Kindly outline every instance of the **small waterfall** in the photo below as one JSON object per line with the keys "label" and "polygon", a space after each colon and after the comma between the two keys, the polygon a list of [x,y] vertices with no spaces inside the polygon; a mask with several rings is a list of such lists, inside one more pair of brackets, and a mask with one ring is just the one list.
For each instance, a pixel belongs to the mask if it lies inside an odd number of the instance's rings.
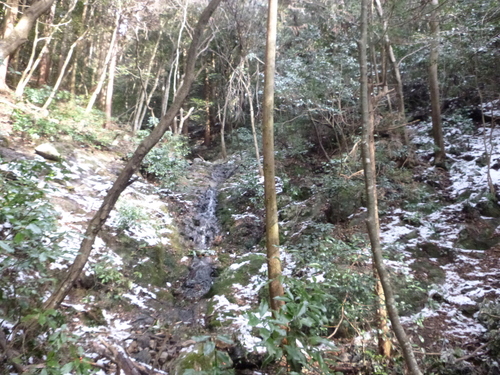
{"label": "small waterfall", "polygon": [[[211,177],[210,186],[201,194],[190,215],[185,219],[184,233],[185,237],[191,242],[195,250],[201,251],[210,249],[215,239],[220,233],[220,227],[216,216],[217,202],[217,186],[234,173],[236,166],[229,164],[218,164],[213,167]],[[182,293],[187,299],[194,300],[198,300],[208,293],[212,285],[212,276],[214,269],[214,261],[213,257],[203,253],[202,256],[195,256],[190,267],[190,271],[182,287]]]}
{"label": "small waterfall", "polygon": [[196,213],[186,228],[189,235],[189,239],[193,242],[195,250],[204,250],[209,249],[214,239],[219,233],[219,228],[216,215],[217,201],[217,193],[215,188],[210,187],[200,198],[196,206]]}

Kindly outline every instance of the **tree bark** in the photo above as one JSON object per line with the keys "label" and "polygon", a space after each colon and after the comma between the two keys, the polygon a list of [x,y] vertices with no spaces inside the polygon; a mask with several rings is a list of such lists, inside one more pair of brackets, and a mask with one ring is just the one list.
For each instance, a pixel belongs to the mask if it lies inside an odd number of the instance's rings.
{"label": "tree bark", "polygon": [[437,166],[445,168],[445,149],[442,129],[440,99],[438,72],[439,46],[439,31],[438,8],[439,5],[438,0],[432,0],[431,3],[432,9],[430,18],[431,42],[429,69],[429,82],[431,103],[432,127],[435,146],[434,163]]}
{"label": "tree bark", "polygon": [[105,110],[106,122],[105,127],[110,127],[112,118],[112,105],[114,86],[115,71],[116,69],[118,53],[118,43],[115,43],[111,59],[109,66],[107,87],[106,96]]}
{"label": "tree bark", "polygon": [[79,42],[84,38],[87,33],[88,29],[73,43],[69,50],[64,63],[62,71],[59,75],[57,80],[53,88],[52,89],[50,94],[43,106],[41,110],[46,110],[51,103],[55,96],[64,77],[66,70],[67,67],[71,59],[73,52],[73,51]]}
{"label": "tree bark", "polygon": [[108,69],[108,65],[110,61],[115,47],[118,31],[121,16],[119,12],[116,14],[115,26],[110,43],[108,51],[105,58],[103,69],[96,88],[93,93],[84,112],[89,113],[92,109],[94,104],[104,84],[106,78],[106,74]]}
{"label": "tree bark", "polygon": [[54,2],[54,0],[39,0],[35,2],[26,10],[21,18],[9,34],[2,39],[0,39],[0,62],[10,55],[15,51],[23,44],[26,42],[30,31],[34,23],[39,16],[48,11]]}
{"label": "tree bark", "polygon": [[390,279],[383,260],[380,238],[376,184],[375,156],[374,135],[374,126],[372,109],[370,103],[368,85],[368,67],[366,50],[368,37],[368,11],[370,0],[363,0],[361,9],[361,37],[359,43],[359,56],[361,91],[360,94],[363,129],[362,142],[362,155],[365,179],[367,206],[368,211],[367,228],[371,244],[373,259],[384,293],[386,306],[392,325],[395,334],[402,349],[403,355],[411,375],[422,375],[415,358],[411,344],[401,324],[396,306]]}
{"label": "tree bark", "polygon": [[63,301],[86,264],[97,235],[101,229],[122,192],[130,183],[131,176],[138,170],[144,157],[158,142],[167,130],[177,114],[189,92],[192,83],[195,77],[195,67],[197,51],[202,39],[204,29],[212,15],[222,0],[211,0],[201,15],[192,35],[192,40],[186,61],[184,81],[178,91],[176,98],[167,112],[160,122],[146,138],[141,142],[105,197],[101,206],[89,223],[80,247],[79,253],[58,287],[44,305],[45,309],[55,308]]}
{"label": "tree bark", "polygon": [[[398,101],[398,109],[400,121],[404,121],[406,116],[405,111],[405,106],[403,88],[402,80],[398,62],[397,62],[388,33],[388,22],[384,15],[383,9],[380,0],[375,0],[377,12],[380,18],[383,23],[384,43],[386,51],[387,56],[390,62],[396,85],[396,93]],[[409,145],[409,140],[407,128],[403,126],[403,133],[405,144]]]}
{"label": "tree bark", "polygon": [[[5,7],[5,13],[3,25],[1,32],[1,36],[4,38],[11,34],[13,31],[18,12],[19,0],[7,0]],[[7,86],[6,81],[7,72],[8,68],[9,56],[7,56],[2,60],[0,57],[0,91],[8,91],[9,87]]]}
{"label": "tree bark", "polygon": [[273,119],[274,105],[274,82],[276,50],[277,20],[278,0],[269,0],[268,4],[267,36],[266,47],[264,92],[263,105],[263,146],[264,168],[264,182],[266,217],[266,242],[269,284],[270,300],[270,306],[275,311],[279,310],[284,302],[274,299],[283,295],[283,287],[280,278],[282,271],[279,246],[279,234],[275,180],[274,141],[274,123]]}
{"label": "tree bark", "polygon": [[[44,48],[44,54],[40,53],[41,59],[40,63],[40,67],[38,77],[38,86],[46,85],[48,81],[50,69],[51,61],[51,56],[48,52],[48,48]],[[55,14],[56,7],[54,3],[47,18],[45,26],[43,32],[44,37],[52,39],[53,33],[50,29],[50,25],[53,23]],[[49,42],[47,42],[45,47],[48,47]]]}

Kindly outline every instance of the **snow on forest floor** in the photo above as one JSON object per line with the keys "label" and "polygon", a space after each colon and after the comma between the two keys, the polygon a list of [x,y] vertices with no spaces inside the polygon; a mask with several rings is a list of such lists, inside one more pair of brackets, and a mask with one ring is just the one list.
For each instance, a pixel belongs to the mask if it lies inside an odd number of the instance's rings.
{"label": "snow on forest floor", "polygon": [[[500,267],[499,254],[489,250],[459,248],[458,244],[464,225],[463,218],[464,206],[475,207],[478,203],[487,199],[488,186],[487,177],[488,168],[485,164],[485,144],[491,154],[492,166],[490,171],[493,184],[500,187],[500,174],[495,164],[500,160],[500,148],[496,140],[500,139],[500,129],[462,127],[458,124],[446,127],[445,123],[444,133],[446,146],[449,182],[447,187],[442,187],[441,194],[451,202],[427,215],[420,213],[417,226],[401,220],[416,213],[396,207],[384,217],[381,226],[381,238],[386,247],[397,251],[403,260],[387,262],[395,269],[406,268],[417,259],[408,249],[417,249],[434,244],[438,254],[428,259],[431,265],[442,268],[444,275],[443,281],[433,286],[428,293],[432,307],[428,306],[418,313],[403,320],[407,323],[420,321],[437,345],[456,344],[466,345],[480,340],[487,329],[476,320],[478,306],[484,299],[495,300],[500,296]],[[424,157],[432,152],[431,124],[424,122],[410,127],[414,133],[413,142],[418,145],[417,156]],[[442,173],[431,166],[423,175],[436,176]],[[498,228],[493,235],[499,235]],[[486,221],[494,219],[482,217]]]}
{"label": "snow on forest floor", "polygon": [[[475,308],[483,298],[498,298],[500,294],[500,263],[497,254],[489,258],[483,258],[491,253],[478,249],[461,249],[456,246],[465,223],[461,219],[465,205],[475,206],[484,199],[487,188],[487,168],[482,161],[486,142],[491,151],[492,166],[490,170],[493,183],[500,186],[500,148],[495,142],[500,136],[500,129],[445,127],[446,148],[450,166],[448,184],[442,188],[441,194],[449,197],[450,203],[426,215],[421,214],[419,218],[420,225],[410,225],[401,218],[414,215],[412,211],[395,208],[382,218],[381,237],[384,244],[400,254],[400,259],[387,261],[392,268],[408,270],[416,257],[408,250],[424,243],[435,244],[453,254],[445,260],[431,257],[429,261],[444,271],[444,281],[435,285],[429,292],[433,305],[404,320],[409,326],[416,327],[415,322],[423,320],[423,326],[442,336],[435,338],[437,344],[464,343],[479,340],[486,329],[476,320]],[[63,269],[69,265],[78,251],[82,237],[89,219],[100,206],[103,198],[115,179],[120,163],[103,153],[98,155],[75,151],[76,157],[67,163],[69,182],[57,188],[51,195],[60,215],[59,219],[60,231],[66,233],[62,244],[67,253],[65,258],[54,262],[53,267]],[[136,322],[140,314],[155,315],[152,307],[156,298],[157,287],[146,288],[132,283],[121,297],[135,307],[134,313],[124,314],[103,309],[102,313],[105,323],[95,327],[89,327],[82,318],[81,312],[90,310],[94,304],[92,298],[84,298],[80,301],[65,300],[63,307],[74,310],[74,333],[87,342],[95,341],[100,338],[119,347],[138,328]],[[146,241],[149,245],[168,244],[168,236],[172,218],[156,187],[140,179],[127,188],[107,223],[116,228],[120,223],[119,208],[140,207],[150,220],[148,224],[129,226],[127,230],[133,239]],[[266,283],[266,268],[265,264],[251,279],[249,285],[233,285],[234,296],[242,303],[232,303],[222,296],[216,296],[214,309],[230,320],[230,325],[243,345],[251,350],[260,344],[251,334],[247,319],[244,313],[246,304],[257,301],[259,289]],[[98,238],[84,272],[90,273],[96,265],[104,263],[113,265],[115,270],[120,271],[124,263],[121,257],[108,248],[102,239]],[[433,145],[429,123],[421,123],[410,128],[414,132],[413,141],[419,147],[416,155],[424,157],[432,152]],[[285,273],[294,270],[293,258],[284,253]],[[432,180],[439,172],[433,167],[424,172]],[[245,265],[243,256],[233,267]],[[256,255],[261,249],[256,247],[250,254]],[[193,205],[191,201],[185,201],[185,205]],[[115,170],[110,172],[111,165]],[[411,239],[405,238],[412,234]]]}

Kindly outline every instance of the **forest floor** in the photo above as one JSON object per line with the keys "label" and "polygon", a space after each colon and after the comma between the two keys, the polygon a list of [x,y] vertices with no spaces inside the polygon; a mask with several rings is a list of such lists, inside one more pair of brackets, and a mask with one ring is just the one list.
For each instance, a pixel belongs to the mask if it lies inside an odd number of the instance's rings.
{"label": "forest floor", "polygon": [[[213,185],[212,172],[221,161],[197,160],[192,162],[179,184],[184,187],[183,193],[174,193],[140,178],[127,188],[99,238],[77,287],[63,303],[62,308],[70,319],[68,325],[85,348],[85,354],[101,367],[100,375],[114,371],[116,352],[123,351],[137,362],[149,366],[157,373],[181,374],[188,364],[202,366],[200,358],[191,356],[206,347],[207,340],[213,340],[220,351],[227,351],[233,346],[216,337],[226,335],[251,351],[262,344],[252,333],[245,313],[260,300],[259,290],[266,284],[265,250],[257,242],[234,251],[234,243],[243,239],[230,238],[230,229],[221,224],[215,245],[205,253],[193,251],[185,225],[186,217],[192,216],[202,192]],[[421,123],[410,128],[417,162],[411,170],[410,184],[419,183],[430,188],[419,204],[391,203],[390,196],[385,196],[384,210],[381,214],[381,236],[387,255],[387,264],[394,275],[404,275],[427,286],[409,297],[412,307],[403,319],[416,344],[430,357],[435,356],[455,371],[476,374],[489,357],[484,344],[489,339],[485,315],[480,313],[490,301],[498,301],[500,294],[500,209],[488,194],[486,177],[489,170],[493,184],[500,188],[500,149],[495,140],[500,139],[500,129],[445,125],[448,160],[448,171],[430,166],[432,147],[429,123]],[[59,214],[58,221],[66,256],[51,264],[53,272],[63,272],[76,254],[88,221],[95,212],[123,165],[123,155],[134,146],[124,136],[114,149],[100,150],[70,143],[65,148],[64,163],[51,166],[58,177],[51,183],[49,197]],[[223,293],[212,291],[209,297],[191,301],[183,299],[181,291],[196,256],[210,256],[219,275],[227,268],[236,274],[246,272],[248,277],[233,280]],[[12,129],[11,113],[15,106],[9,98],[2,97],[0,108],[0,134],[8,139],[1,149],[4,160],[20,158],[37,158],[33,148],[39,142],[20,137]],[[252,228],[248,223],[261,221],[262,213],[250,208],[232,214],[232,223],[246,223],[254,236],[262,222]],[[353,355],[341,356],[351,346],[351,342],[336,354],[337,360],[350,374],[363,366]],[[294,275],[298,267],[292,255],[283,253],[284,274]],[[229,178],[218,187],[226,194],[239,194],[235,180]],[[240,361],[243,368],[259,360],[232,353],[233,361]],[[244,369],[241,374],[261,374],[257,369]],[[365,210],[361,209],[350,220],[362,219]],[[491,152],[490,163],[485,158],[485,145]],[[364,338],[364,345],[372,345],[372,338]],[[237,165],[242,161],[235,156],[231,162]],[[293,204],[309,204],[307,199]],[[250,171],[235,170],[237,175]],[[333,340],[339,345],[346,340]],[[4,319],[3,328],[10,328]],[[312,282],[321,282],[319,276]]]}

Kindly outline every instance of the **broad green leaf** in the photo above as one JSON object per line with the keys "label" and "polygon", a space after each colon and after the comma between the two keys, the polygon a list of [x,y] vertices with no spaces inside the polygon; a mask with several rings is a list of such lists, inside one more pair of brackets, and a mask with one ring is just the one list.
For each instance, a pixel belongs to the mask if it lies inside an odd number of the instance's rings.
{"label": "broad green leaf", "polygon": [[192,338],[194,341],[199,342],[203,342],[209,339],[210,337],[211,339],[211,336],[205,335],[201,336],[196,336]]}
{"label": "broad green leaf", "polygon": [[63,375],[68,374],[70,373],[73,368],[73,364],[74,363],[70,362],[66,364],[61,368],[61,372]]}
{"label": "broad green leaf", "polygon": [[4,241],[0,241],[0,248],[1,248],[7,252],[8,253],[13,253],[15,250],[11,247]]}
{"label": "broad green leaf", "polygon": [[207,341],[204,345],[203,347],[203,351],[205,356],[209,356],[214,352],[215,348],[215,343],[211,341]]}
{"label": "broad green leaf", "polygon": [[42,231],[38,226],[33,223],[31,223],[25,228],[31,231],[35,234],[41,234],[42,232]]}
{"label": "broad green leaf", "polygon": [[25,238],[25,234],[21,232],[17,232],[13,239],[13,241],[16,245],[17,244],[21,243],[24,239]]}
{"label": "broad green leaf", "polygon": [[230,344],[234,344],[234,341],[228,337],[223,335],[221,335],[217,336],[217,338],[218,340],[224,342],[222,343]]}

